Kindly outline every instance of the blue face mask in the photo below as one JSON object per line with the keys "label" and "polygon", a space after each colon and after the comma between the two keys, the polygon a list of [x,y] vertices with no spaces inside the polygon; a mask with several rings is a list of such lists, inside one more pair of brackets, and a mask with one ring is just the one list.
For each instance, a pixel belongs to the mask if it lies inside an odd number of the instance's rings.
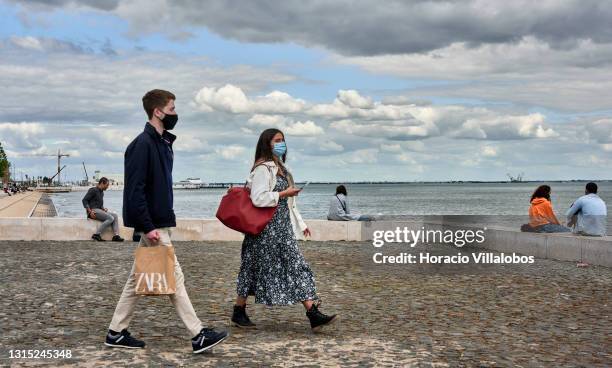
{"label": "blue face mask", "polygon": [[274,155],[280,158],[281,157],[286,153],[286,143],[284,142],[278,142],[274,144],[273,149],[272,151]]}

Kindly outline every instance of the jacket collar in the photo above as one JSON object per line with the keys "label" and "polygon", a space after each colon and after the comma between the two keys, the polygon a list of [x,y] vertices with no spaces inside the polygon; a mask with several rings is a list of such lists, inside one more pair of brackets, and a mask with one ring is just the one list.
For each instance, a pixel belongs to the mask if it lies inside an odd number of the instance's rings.
{"label": "jacket collar", "polygon": [[176,140],[176,136],[166,130],[163,131],[162,135],[160,135],[154,127],[148,122],[145,125],[144,131],[151,135],[152,137],[157,138],[157,139],[162,138],[169,142],[171,144]]}

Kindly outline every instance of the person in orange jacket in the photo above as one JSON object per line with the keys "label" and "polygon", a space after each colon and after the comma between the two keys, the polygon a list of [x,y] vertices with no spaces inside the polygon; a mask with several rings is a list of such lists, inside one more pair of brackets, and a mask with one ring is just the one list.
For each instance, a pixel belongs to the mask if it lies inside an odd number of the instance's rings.
{"label": "person in orange jacket", "polygon": [[571,230],[565,226],[561,225],[554,213],[550,197],[551,187],[547,185],[541,185],[533,193],[530,201],[531,205],[529,209],[529,216],[530,220],[529,225],[531,231],[543,233],[570,232]]}

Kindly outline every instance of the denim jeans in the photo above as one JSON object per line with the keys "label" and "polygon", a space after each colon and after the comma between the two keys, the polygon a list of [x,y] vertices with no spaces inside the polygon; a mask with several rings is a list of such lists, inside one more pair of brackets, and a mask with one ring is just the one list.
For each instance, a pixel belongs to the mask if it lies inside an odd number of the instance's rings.
{"label": "denim jeans", "polygon": [[535,227],[535,232],[540,233],[556,233],[571,232],[571,229],[559,224],[548,223],[537,227],[536,229]]}

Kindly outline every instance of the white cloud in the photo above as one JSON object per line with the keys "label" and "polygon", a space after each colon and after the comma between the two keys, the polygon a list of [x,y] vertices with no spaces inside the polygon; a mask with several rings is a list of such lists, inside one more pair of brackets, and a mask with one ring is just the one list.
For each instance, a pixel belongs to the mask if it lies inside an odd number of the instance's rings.
{"label": "white cloud", "polygon": [[196,95],[194,100],[196,105],[200,110],[205,112],[220,111],[232,113],[266,113],[270,114],[287,113],[294,113],[299,112],[304,108],[305,102],[300,99],[295,99],[286,93],[278,91],[274,91],[263,96],[259,96],[252,98],[247,97],[243,90],[239,87],[227,83],[225,86],[219,88],[205,87],[201,88]]}
{"label": "white cloud", "polygon": [[498,152],[496,148],[491,146],[484,146],[483,148],[482,146],[481,152],[482,156],[487,157],[496,157],[498,154]]}
{"label": "white cloud", "polygon": [[44,138],[45,128],[41,123],[23,122],[18,123],[4,122],[0,124],[0,140],[5,144],[5,148],[16,150],[30,150],[40,148],[42,144],[40,139]]}
{"label": "white cloud", "polygon": [[374,106],[371,97],[364,97],[359,94],[356,90],[339,90],[338,95],[338,100],[349,107],[353,107],[365,109],[371,108]]}
{"label": "white cloud", "polygon": [[309,120],[310,121],[290,123],[284,128],[284,132],[289,135],[300,136],[315,136],[324,134],[324,131],[321,127],[317,126],[314,122]]}
{"label": "white cloud", "polygon": [[586,123],[585,126],[589,138],[598,143],[603,144],[608,144],[612,143],[612,119],[608,118],[606,119],[601,119],[591,122]]}
{"label": "white cloud", "polygon": [[197,136],[197,132],[193,132],[193,134],[184,134],[176,140],[173,147],[175,151],[180,151],[193,153],[197,153],[210,152],[211,148],[207,141]]}
{"label": "white cloud", "polygon": [[507,139],[544,138],[553,138],[560,135],[551,128],[544,127],[544,115],[537,113],[521,116],[499,116],[489,117],[471,118],[465,121],[457,131],[452,132],[452,135],[461,138],[486,139],[500,140]]}
{"label": "white cloud", "polygon": [[[202,85],[220,85],[230,79],[247,89],[264,89],[271,84],[291,81],[295,77],[274,70],[241,65],[229,67],[220,67],[201,57],[190,57],[140,50],[116,50],[117,56],[110,56],[103,53],[84,49],[80,46],[49,38],[27,37],[0,40],[2,59],[0,63],[0,75],[5,91],[0,103],[0,121],[60,121],[66,124],[87,122],[96,123],[103,121],[109,124],[124,124],[128,121],[145,121],[146,117],[142,108],[141,98],[149,89],[158,88],[170,90],[177,96],[177,110],[180,116],[197,111],[190,108],[189,102]],[[283,97],[273,94],[267,100],[270,104],[283,101]],[[42,51],[35,46],[41,45]]]}
{"label": "white cloud", "polygon": [[375,148],[369,148],[367,149],[363,149],[357,150],[353,152],[347,153],[342,155],[342,161],[352,164],[370,164],[378,162],[378,156],[379,150]]}
{"label": "white cloud", "polygon": [[344,148],[342,145],[335,142],[332,140],[329,139],[325,140],[318,140],[319,144],[318,145],[320,150],[325,152],[327,151],[336,152],[340,152],[344,150]]}
{"label": "white cloud", "polygon": [[31,36],[27,36],[25,37],[11,37],[11,41],[16,45],[23,48],[41,51],[43,50],[43,46],[39,39],[36,38]]}
{"label": "white cloud", "polygon": [[409,111],[393,105],[387,105],[379,103],[373,103],[364,108],[348,105],[337,97],[331,104],[316,104],[309,108],[305,113],[309,115],[331,119],[335,119],[358,118],[372,120],[386,120],[409,119],[413,118]]}
{"label": "white cloud", "polygon": [[374,122],[358,123],[352,120],[341,120],[330,123],[330,127],[334,129],[347,134],[351,134],[364,137],[374,137],[385,138],[391,140],[407,140],[425,138],[437,134],[437,127],[434,125],[422,124],[410,126],[411,122],[400,121],[388,122]]}
{"label": "white cloud", "polygon": [[417,164],[417,163],[413,157],[409,154],[404,152],[394,156],[399,161],[405,163],[413,164]]}
{"label": "white cloud", "polygon": [[246,147],[238,145],[230,145],[228,146],[218,147],[215,149],[215,153],[216,153],[225,159],[232,160],[236,160],[240,158],[245,153],[246,149]]}
{"label": "white cloud", "polygon": [[324,129],[312,121],[308,120],[303,122],[299,121],[295,121],[291,118],[280,115],[270,115],[256,114],[250,118],[247,123],[251,126],[256,126],[260,128],[269,128],[273,127],[282,130],[285,134],[290,135],[304,137],[318,136],[324,134]]}
{"label": "white cloud", "polygon": [[554,47],[542,40],[527,35],[515,42],[474,44],[457,42],[441,48],[422,53],[408,53],[392,55],[362,56],[332,56],[333,61],[343,64],[356,65],[371,73],[395,76],[405,78],[431,79],[442,81],[429,86],[425,85],[407,92],[403,99],[411,100],[420,98],[425,95],[446,97],[484,99],[491,101],[509,101],[527,105],[578,111],[612,108],[607,92],[612,88],[612,43],[598,43],[589,38],[576,41],[569,47]]}
{"label": "white cloud", "polygon": [[390,152],[397,153],[402,152],[402,148],[400,144],[396,143],[394,144],[386,144],[380,145],[380,150],[384,152]]}

